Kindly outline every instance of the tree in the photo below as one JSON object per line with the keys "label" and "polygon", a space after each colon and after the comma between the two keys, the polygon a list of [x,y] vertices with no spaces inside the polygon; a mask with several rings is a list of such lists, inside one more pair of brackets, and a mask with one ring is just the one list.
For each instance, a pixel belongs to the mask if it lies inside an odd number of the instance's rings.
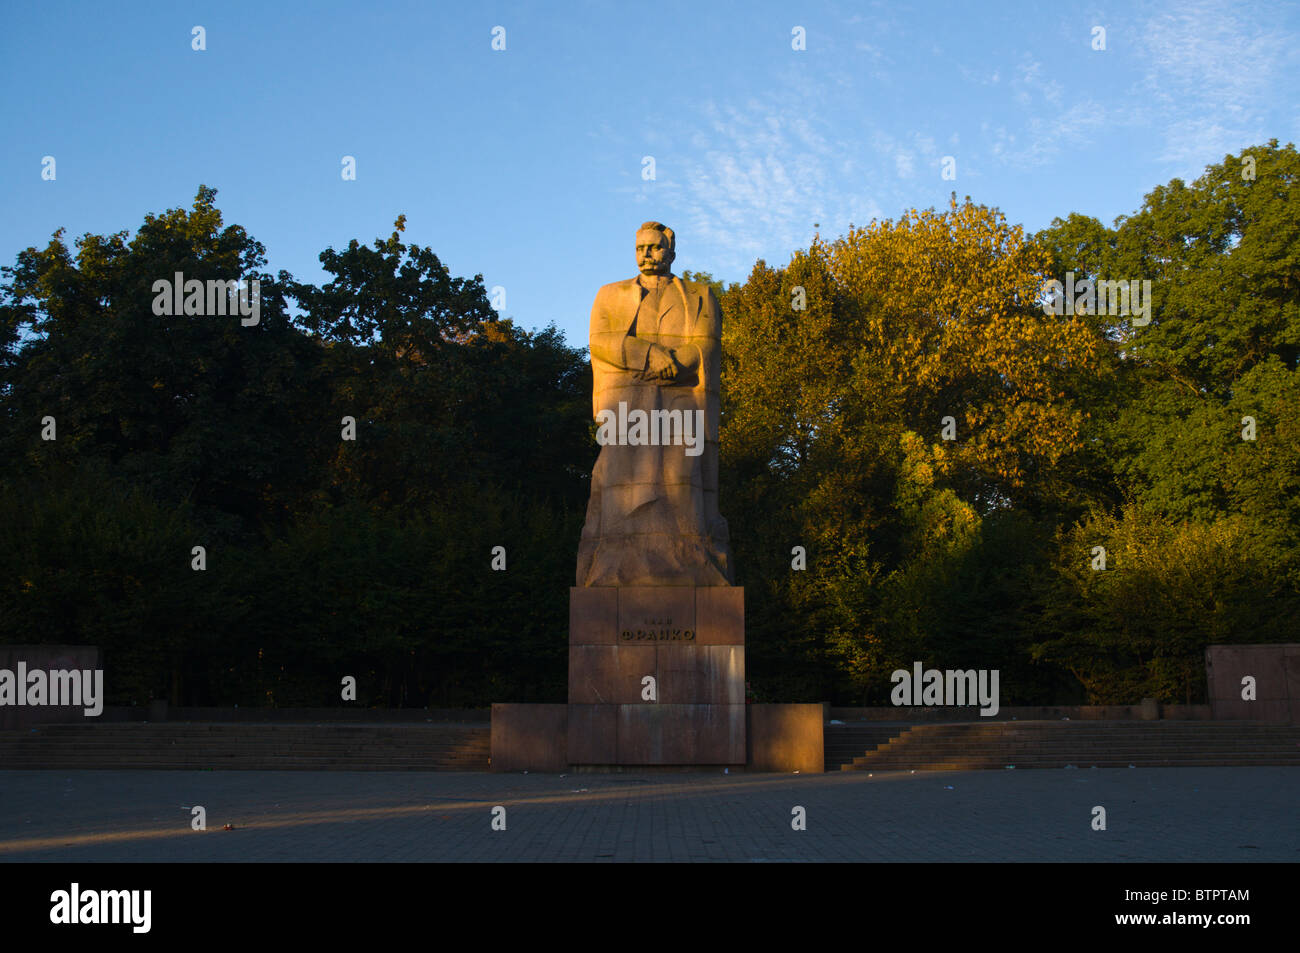
{"label": "tree", "polygon": [[[908,612],[893,576],[917,572],[938,557],[931,536],[968,548],[980,536],[982,521],[1013,506],[1048,514],[1068,502],[1069,490],[1055,475],[1063,460],[1084,451],[1082,436],[1089,411],[1072,398],[1077,386],[1102,376],[1102,347],[1096,331],[1080,319],[1046,314],[1039,300],[1050,262],[1046,252],[992,209],[954,201],[946,212],[912,212],[896,222],[875,222],[828,244],[819,239],[781,270],[758,263],[745,285],[728,288],[724,300],[723,470],[725,511],[737,513],[736,560],[742,577],[781,581],[760,587],[760,617],[782,620],[750,641],[757,671],[789,677],[776,642],[794,643],[818,691],[864,691],[869,681],[865,671],[901,647],[904,629],[881,616],[883,596],[895,588],[891,612]],[[810,568],[792,572],[788,555],[793,544],[807,548]],[[944,417],[955,427],[956,440],[943,440]]]}
{"label": "tree", "polygon": [[[201,186],[192,209],[147,216],[136,235],[82,236],[73,255],[57,232],[43,251],[31,247],[20,253],[15,267],[1,270],[8,281],[0,287],[0,323],[17,346],[7,353],[6,388],[0,443],[9,458],[37,469],[53,461],[87,457],[101,458],[164,500],[193,502],[198,521],[226,533],[252,529],[265,521],[283,518],[307,490],[311,461],[309,436],[298,424],[320,397],[310,383],[316,349],[288,321],[282,283],[264,272],[264,248],[237,226],[223,227],[213,189]],[[246,326],[239,315],[155,314],[155,281],[173,282],[176,272],[188,279],[260,282],[260,320]],[[58,440],[42,441],[39,423],[46,415],[55,418]]]}
{"label": "tree", "polygon": [[[1089,320],[1114,347],[1117,386],[1110,402],[1114,408],[1089,433],[1097,470],[1109,470],[1119,491],[1113,504],[1127,497],[1168,518],[1210,522],[1242,511],[1253,515],[1247,531],[1270,550],[1275,565],[1292,565],[1300,544],[1300,450],[1295,409],[1300,403],[1300,270],[1295,253],[1300,244],[1300,154],[1271,140],[1211,167],[1189,187],[1177,179],[1148,193],[1139,212],[1117,220],[1114,230],[1075,215],[1038,236],[1053,249],[1057,278],[1072,269],[1077,279],[1147,281],[1151,288],[1149,325],[1124,315],[1097,314]],[[1256,178],[1243,174],[1253,161]]]}

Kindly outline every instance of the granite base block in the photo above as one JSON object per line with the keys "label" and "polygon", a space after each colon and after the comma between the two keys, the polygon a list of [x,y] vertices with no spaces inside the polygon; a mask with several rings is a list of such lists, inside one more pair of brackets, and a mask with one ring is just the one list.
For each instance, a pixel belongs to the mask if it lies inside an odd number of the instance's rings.
{"label": "granite base block", "polygon": [[575,704],[569,706],[568,731],[568,759],[573,765],[744,765],[745,757],[745,705],[685,704],[653,704],[591,705]]}

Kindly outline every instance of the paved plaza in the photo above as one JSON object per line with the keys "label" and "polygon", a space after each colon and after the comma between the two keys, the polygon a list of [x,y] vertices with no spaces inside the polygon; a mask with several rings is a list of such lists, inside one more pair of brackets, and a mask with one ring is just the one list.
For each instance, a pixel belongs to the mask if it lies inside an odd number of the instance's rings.
{"label": "paved plaza", "polygon": [[[1059,770],[798,775],[697,773],[527,774],[372,772],[0,771],[0,862],[196,861],[683,861],[806,862],[831,861],[1300,862],[1300,825],[1296,821],[1300,767]],[[193,806],[206,808],[206,831],[191,830]],[[1106,808],[1106,831],[1092,830],[1094,806]],[[795,806],[805,809],[807,830],[792,829]],[[505,830],[492,829],[497,806],[505,807]]]}

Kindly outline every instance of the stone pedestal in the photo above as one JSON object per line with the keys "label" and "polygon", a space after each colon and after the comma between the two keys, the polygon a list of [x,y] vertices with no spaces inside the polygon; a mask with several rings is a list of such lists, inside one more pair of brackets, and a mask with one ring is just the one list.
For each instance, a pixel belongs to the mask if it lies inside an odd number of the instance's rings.
{"label": "stone pedestal", "polygon": [[746,763],[743,587],[576,587],[571,589],[567,752],[570,765],[742,765]]}

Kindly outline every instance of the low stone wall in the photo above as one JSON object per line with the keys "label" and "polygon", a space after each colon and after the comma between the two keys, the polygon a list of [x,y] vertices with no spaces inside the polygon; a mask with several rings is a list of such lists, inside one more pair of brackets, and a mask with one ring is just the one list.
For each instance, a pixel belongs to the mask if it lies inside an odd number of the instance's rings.
{"label": "low stone wall", "polygon": [[561,772],[568,767],[567,744],[568,704],[530,704],[496,703],[491,707],[491,748],[490,769],[495,772],[520,771]]}
{"label": "low stone wall", "polygon": [[748,729],[749,754],[748,767],[755,771],[812,774],[825,771],[824,706],[820,704],[753,704],[748,707],[749,722]]}
{"label": "low stone wall", "polygon": [[485,723],[491,720],[491,709],[432,709],[416,708],[382,709],[351,708],[179,707],[154,702],[151,706],[110,706],[94,721],[115,723],[154,721],[225,723],[440,723],[454,722]]}
{"label": "low stone wall", "polygon": [[[99,647],[74,645],[0,645],[0,668],[13,673],[15,692],[22,692],[25,700],[28,686],[16,684],[19,662],[25,663],[26,672],[41,671],[93,671],[101,667]],[[103,712],[95,716],[86,716],[84,706],[77,705],[66,706],[14,704],[0,704],[0,730],[19,729],[44,724],[95,722],[102,718]]]}
{"label": "low stone wall", "polygon": [[1211,645],[1206,648],[1207,688],[1215,719],[1248,720],[1275,723],[1300,723],[1300,644]]}

